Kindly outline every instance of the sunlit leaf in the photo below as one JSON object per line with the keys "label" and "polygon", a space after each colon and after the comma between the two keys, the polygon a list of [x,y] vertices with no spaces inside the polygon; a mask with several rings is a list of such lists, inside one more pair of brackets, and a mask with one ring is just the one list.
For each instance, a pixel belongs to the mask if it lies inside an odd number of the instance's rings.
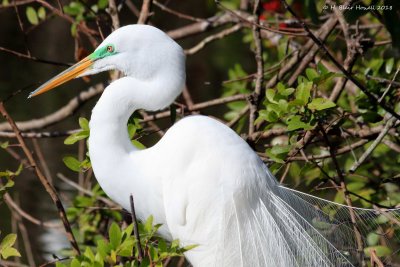
{"label": "sunlit leaf", "polygon": [[26,8],[26,15],[29,22],[34,25],[37,25],[39,22],[38,16],[36,10],[32,7],[30,6]]}

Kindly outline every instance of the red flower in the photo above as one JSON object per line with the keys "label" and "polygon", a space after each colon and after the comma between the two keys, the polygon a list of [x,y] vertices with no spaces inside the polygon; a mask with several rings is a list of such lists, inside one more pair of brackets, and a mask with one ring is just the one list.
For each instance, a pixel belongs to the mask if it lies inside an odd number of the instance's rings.
{"label": "red flower", "polygon": [[265,10],[271,12],[280,12],[281,10],[281,4],[280,0],[268,0],[267,2],[263,4],[264,11]]}

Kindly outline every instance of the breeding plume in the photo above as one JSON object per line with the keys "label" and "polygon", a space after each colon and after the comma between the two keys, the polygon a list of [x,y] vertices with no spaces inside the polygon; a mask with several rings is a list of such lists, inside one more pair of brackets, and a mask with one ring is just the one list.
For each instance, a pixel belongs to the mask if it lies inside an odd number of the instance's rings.
{"label": "breeding plume", "polygon": [[[188,251],[186,256],[193,266],[269,266],[273,267],[308,266],[358,266],[364,259],[363,249],[366,245],[362,235],[373,231],[384,230],[382,224],[378,227],[375,220],[381,212],[361,209],[352,209],[316,198],[281,186],[253,150],[233,131],[223,124],[206,116],[189,116],[174,124],[155,146],[140,151],[131,144],[127,130],[128,119],[136,109],[154,111],[168,107],[182,91],[185,83],[185,56],[181,47],[158,28],[144,25],[131,25],[120,28],[107,37],[92,54],[44,84],[29,96],[35,96],[51,89],[75,77],[116,69],[122,71],[126,76],[111,83],[105,90],[93,110],[90,123],[89,153],[96,178],[107,195],[126,209],[130,210],[129,195],[134,194],[137,214],[141,220],[153,214],[155,222],[163,224],[158,233],[168,240],[179,239],[182,245],[198,245],[195,249]],[[348,219],[351,212],[361,224],[357,225]],[[399,216],[395,211],[384,211],[392,217]]]}

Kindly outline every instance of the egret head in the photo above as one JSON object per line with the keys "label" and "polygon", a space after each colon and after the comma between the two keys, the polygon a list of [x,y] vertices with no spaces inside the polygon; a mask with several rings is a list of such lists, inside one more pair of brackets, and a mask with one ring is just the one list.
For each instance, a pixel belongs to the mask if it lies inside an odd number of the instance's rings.
{"label": "egret head", "polygon": [[131,76],[140,80],[144,80],[157,79],[160,75],[166,77],[172,74],[176,77],[178,76],[185,80],[185,57],[182,49],[178,44],[162,31],[154,27],[146,25],[129,25],[120,28],[109,35],[97,48],[94,52],[66,70],[54,77],[34,91],[30,93],[29,97],[36,96],[52,89],[74,78],[98,73],[104,71],[115,69],[122,71],[126,75]]}

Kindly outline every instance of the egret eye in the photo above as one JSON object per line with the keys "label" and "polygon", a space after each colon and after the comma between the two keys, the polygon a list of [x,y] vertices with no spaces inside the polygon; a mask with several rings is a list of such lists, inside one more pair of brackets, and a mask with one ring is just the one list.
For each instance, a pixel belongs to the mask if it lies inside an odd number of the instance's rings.
{"label": "egret eye", "polygon": [[107,47],[107,52],[112,53],[114,51],[114,47],[110,45],[108,46]]}

